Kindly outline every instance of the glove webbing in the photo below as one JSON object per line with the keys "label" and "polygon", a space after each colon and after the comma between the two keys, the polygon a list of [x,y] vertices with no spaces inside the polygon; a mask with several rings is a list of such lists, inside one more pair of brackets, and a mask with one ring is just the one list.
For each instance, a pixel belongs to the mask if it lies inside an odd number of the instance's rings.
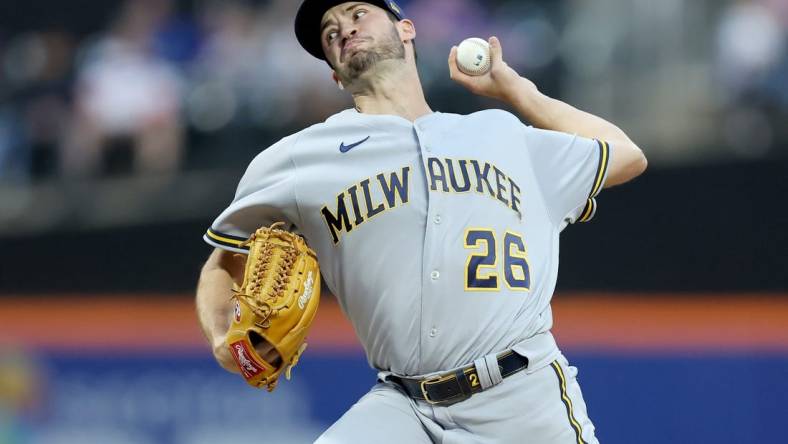
{"label": "glove webbing", "polygon": [[[254,323],[262,328],[268,328],[270,324],[270,316],[277,314],[268,301],[272,299],[277,299],[281,297],[290,280],[290,270],[293,266],[297,255],[296,249],[291,246],[280,246],[285,252],[278,266],[279,270],[274,273],[275,279],[268,294],[257,298],[247,293],[254,294],[256,289],[260,286],[261,279],[266,273],[271,263],[272,256],[270,243],[265,243],[261,252],[262,260],[256,264],[245,293],[234,289],[232,297],[245,305],[261,319]],[[250,245],[256,240],[254,236],[242,245]],[[283,223],[276,223],[270,228],[274,228]]]}

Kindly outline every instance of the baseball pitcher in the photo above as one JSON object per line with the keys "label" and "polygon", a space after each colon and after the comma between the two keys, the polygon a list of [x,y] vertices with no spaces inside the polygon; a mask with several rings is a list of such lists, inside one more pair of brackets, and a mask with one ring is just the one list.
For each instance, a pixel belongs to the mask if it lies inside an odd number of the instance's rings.
{"label": "baseball pitcher", "polygon": [[[490,69],[470,76],[458,68],[456,46],[447,57],[451,79],[477,94],[501,100],[519,114],[487,109],[467,116],[433,111],[425,99],[416,66],[416,26],[393,1],[304,0],[295,19],[295,35],[306,51],[331,66],[333,83],[351,95],[356,106],[283,139],[261,152],[250,164],[231,203],[213,222],[203,239],[216,248],[202,270],[197,293],[198,317],[220,365],[270,389],[282,368],[294,365],[303,348],[298,340],[283,347],[269,330],[289,330],[281,324],[300,312],[293,308],[318,286],[302,267],[289,282],[297,282],[289,294],[277,286],[278,302],[254,302],[258,284],[246,282],[267,267],[244,262],[258,228],[284,222],[278,233],[298,233],[309,247],[257,250],[253,257],[294,257],[298,249],[307,258],[314,254],[326,285],[336,296],[378,374],[377,384],[316,441],[320,443],[598,443],[573,368],[561,353],[550,331],[553,323],[550,303],[557,280],[560,233],[567,225],[591,220],[597,210],[597,195],[605,188],[629,181],[644,172],[647,162],[641,150],[615,125],[545,95],[505,63],[500,41],[490,37]],[[253,307],[251,327],[232,328],[244,308]],[[243,344],[228,348],[228,333]],[[275,307],[288,307],[281,316]]]}

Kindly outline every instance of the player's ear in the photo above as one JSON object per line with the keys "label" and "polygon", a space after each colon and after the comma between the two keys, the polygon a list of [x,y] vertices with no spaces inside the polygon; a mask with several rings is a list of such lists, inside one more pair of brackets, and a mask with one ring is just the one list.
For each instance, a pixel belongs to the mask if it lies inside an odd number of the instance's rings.
{"label": "player's ear", "polygon": [[402,41],[413,41],[416,37],[416,31],[414,23],[408,19],[403,19],[398,22],[398,28]]}
{"label": "player's ear", "polygon": [[332,79],[337,85],[340,90],[344,90],[344,86],[342,83],[342,82],[337,75],[335,71],[332,71]]}

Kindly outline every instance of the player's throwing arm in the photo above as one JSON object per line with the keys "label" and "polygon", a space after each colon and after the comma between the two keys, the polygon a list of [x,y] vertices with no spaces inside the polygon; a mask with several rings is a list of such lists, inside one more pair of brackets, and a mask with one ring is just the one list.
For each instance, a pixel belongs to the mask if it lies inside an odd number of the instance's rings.
{"label": "player's throwing arm", "polygon": [[[469,39],[451,49],[449,59],[450,77],[455,81],[475,94],[500,100],[513,106],[521,116],[539,128],[563,132],[606,141],[615,147],[615,155],[611,157],[607,178],[604,188],[624,183],[643,173],[647,166],[647,160],[640,148],[617,126],[599,117],[573,107],[561,101],[549,97],[541,93],[533,82],[521,76],[504,61],[501,43],[497,37],[492,37],[488,40],[490,67],[486,70],[473,71],[474,61],[484,60],[484,46],[478,43],[479,39]],[[467,68],[460,68],[464,62]]]}

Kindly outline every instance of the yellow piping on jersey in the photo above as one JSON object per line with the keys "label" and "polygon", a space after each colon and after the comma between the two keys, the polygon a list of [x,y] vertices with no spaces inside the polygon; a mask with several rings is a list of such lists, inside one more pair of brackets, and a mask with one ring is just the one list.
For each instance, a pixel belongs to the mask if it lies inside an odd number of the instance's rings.
{"label": "yellow piping on jersey", "polygon": [[553,361],[551,365],[559,379],[562,400],[566,407],[570,423],[576,434],[578,444],[586,444],[582,437],[582,428],[574,416],[572,402],[568,395],[567,390],[566,379],[562,369],[558,361]]}
{"label": "yellow piping on jersey", "polygon": [[581,223],[590,221],[593,217],[595,213],[596,207],[596,200],[592,198],[588,199],[588,200],[586,205],[579,218],[578,217],[578,222],[582,222]]}
{"label": "yellow piping on jersey", "polygon": [[229,244],[236,247],[241,248],[241,244],[246,241],[233,239],[217,234],[210,229],[206,233],[209,238],[222,243]]}
{"label": "yellow piping on jersey", "polygon": [[603,180],[605,176],[607,170],[609,158],[609,146],[606,142],[597,140],[600,147],[600,160],[598,169],[592,190],[589,197],[593,198],[597,196],[601,190],[603,184]]}

